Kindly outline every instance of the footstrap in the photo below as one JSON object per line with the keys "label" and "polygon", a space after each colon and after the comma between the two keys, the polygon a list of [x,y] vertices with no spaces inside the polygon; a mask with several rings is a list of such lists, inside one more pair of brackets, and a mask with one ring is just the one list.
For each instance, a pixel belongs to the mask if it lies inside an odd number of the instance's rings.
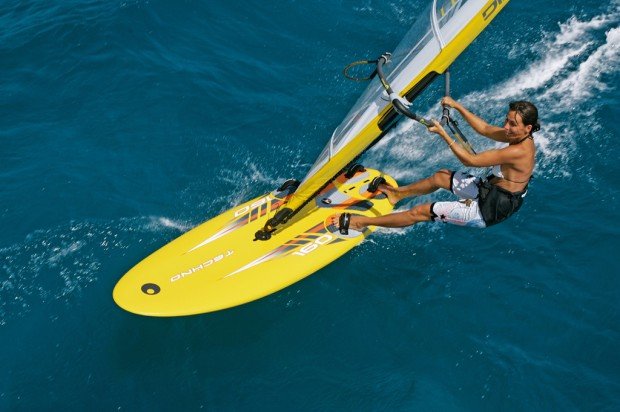
{"label": "footstrap", "polygon": [[351,215],[350,213],[344,213],[340,215],[339,220],[339,231],[341,235],[348,235],[349,233],[348,231],[350,223]]}
{"label": "footstrap", "polygon": [[377,191],[379,186],[379,185],[388,183],[384,180],[386,179],[381,176],[378,176],[374,178],[373,179],[369,185],[367,190],[373,193]]}

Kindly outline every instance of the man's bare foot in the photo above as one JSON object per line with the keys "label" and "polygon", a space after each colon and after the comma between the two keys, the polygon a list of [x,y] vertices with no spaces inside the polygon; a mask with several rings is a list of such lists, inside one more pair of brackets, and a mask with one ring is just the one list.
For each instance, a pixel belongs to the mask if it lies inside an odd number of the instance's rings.
{"label": "man's bare foot", "polygon": [[365,226],[361,224],[360,224],[359,220],[364,217],[358,216],[351,216],[350,222],[349,225],[349,229],[361,232],[364,228]]}
{"label": "man's bare foot", "polygon": [[[349,223],[346,229],[349,230],[353,230],[361,232],[367,226],[360,223],[360,220],[363,220],[364,216],[354,215],[350,215]],[[331,224],[337,228],[341,229],[340,220],[340,215],[336,215],[331,217]]]}
{"label": "man's bare foot", "polygon": [[382,184],[378,186],[378,190],[385,194],[387,197],[389,202],[394,206],[401,200],[401,198],[397,188],[391,186],[386,184]]}

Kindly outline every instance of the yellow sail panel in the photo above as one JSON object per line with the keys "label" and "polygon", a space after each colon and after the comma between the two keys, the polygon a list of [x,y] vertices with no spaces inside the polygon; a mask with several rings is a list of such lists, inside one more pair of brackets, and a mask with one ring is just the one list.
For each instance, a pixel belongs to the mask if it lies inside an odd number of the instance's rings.
{"label": "yellow sail panel", "polygon": [[[394,90],[403,96],[415,89],[428,78],[431,73],[442,74],[505,6],[509,0],[472,0],[454,1],[450,0],[438,6],[436,0],[414,25],[393,53],[388,79]],[[393,109],[378,79],[374,79],[368,88],[335,132],[327,145],[289,202],[286,207],[294,211],[302,206],[323,186],[369,147],[383,132],[380,127],[381,120],[387,117]],[[433,12],[438,22],[437,30],[434,34],[432,24]],[[439,10],[443,7],[444,13],[442,17]]]}

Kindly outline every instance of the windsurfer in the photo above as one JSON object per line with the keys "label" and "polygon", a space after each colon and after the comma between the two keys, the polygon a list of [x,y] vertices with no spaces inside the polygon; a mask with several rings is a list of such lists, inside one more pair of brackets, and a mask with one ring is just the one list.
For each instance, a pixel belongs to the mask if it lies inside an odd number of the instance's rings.
{"label": "windsurfer", "polygon": [[537,109],[532,103],[525,101],[510,102],[503,127],[493,126],[471,112],[461,104],[449,97],[443,97],[441,104],[457,110],[476,132],[485,137],[498,142],[507,143],[506,147],[488,150],[477,154],[472,154],[450,137],[437,120],[429,130],[442,138],[457,158],[467,167],[493,167],[492,174],[484,178],[474,176],[466,172],[442,169],[429,177],[398,188],[385,184],[379,185],[378,189],[385,194],[393,205],[408,197],[428,194],[441,189],[449,190],[463,200],[428,203],[415,206],[409,210],[378,217],[370,217],[346,214],[340,216],[339,225],[342,234],[350,229],[361,231],[365,226],[404,227],[427,221],[443,222],[464,226],[484,228],[505,220],[520,208],[535,166],[535,147],[532,134],[540,129]]}

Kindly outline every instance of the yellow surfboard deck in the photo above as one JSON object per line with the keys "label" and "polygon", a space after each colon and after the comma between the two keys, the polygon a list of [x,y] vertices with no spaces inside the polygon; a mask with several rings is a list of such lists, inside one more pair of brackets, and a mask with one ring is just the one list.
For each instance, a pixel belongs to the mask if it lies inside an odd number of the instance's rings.
{"label": "yellow surfboard deck", "polygon": [[275,191],[233,208],[191,230],[149,256],[124,275],[114,288],[113,298],[121,308],[137,314],[151,316],[178,316],[204,313],[228,308],[255,300],[280,290],[308,276],[344,254],[364,240],[374,229],[368,228],[361,232],[350,230],[348,236],[341,235],[338,230],[338,218],[343,212],[371,216],[380,216],[391,212],[393,207],[382,192],[371,193],[366,189],[374,177],[383,176],[390,185],[397,186],[392,178],[372,169],[366,169],[347,179],[343,174],[338,177],[267,241],[254,241],[254,235],[289,197],[289,190]]}

